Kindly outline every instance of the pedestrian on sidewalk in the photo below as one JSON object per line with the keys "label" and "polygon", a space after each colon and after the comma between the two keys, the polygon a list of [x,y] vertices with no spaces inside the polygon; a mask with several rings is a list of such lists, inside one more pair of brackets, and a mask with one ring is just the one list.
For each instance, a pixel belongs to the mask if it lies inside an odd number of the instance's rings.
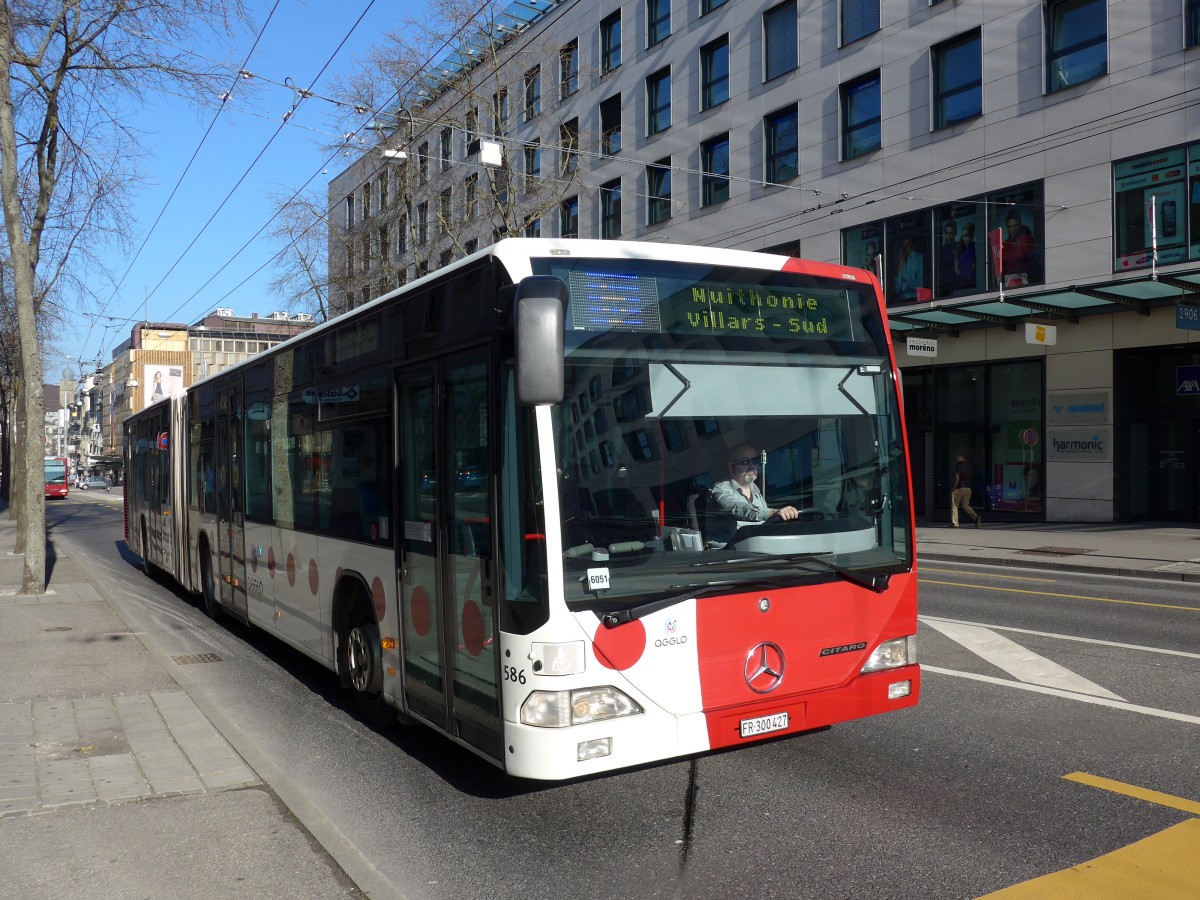
{"label": "pedestrian on sidewalk", "polygon": [[957,454],[951,497],[951,527],[959,528],[959,512],[960,506],[973,520],[976,528],[981,526],[981,517],[970,507],[974,469],[964,450],[960,450]]}

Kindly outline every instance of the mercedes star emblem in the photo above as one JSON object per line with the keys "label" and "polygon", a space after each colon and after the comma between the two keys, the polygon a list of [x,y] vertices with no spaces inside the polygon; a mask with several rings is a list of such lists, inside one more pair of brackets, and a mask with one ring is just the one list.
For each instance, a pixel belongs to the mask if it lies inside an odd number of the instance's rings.
{"label": "mercedes star emblem", "polygon": [[744,674],[747,685],[756,693],[765,694],[775,689],[783,680],[786,664],[784,653],[777,644],[770,642],[761,642],[752,648],[747,657],[744,670]]}

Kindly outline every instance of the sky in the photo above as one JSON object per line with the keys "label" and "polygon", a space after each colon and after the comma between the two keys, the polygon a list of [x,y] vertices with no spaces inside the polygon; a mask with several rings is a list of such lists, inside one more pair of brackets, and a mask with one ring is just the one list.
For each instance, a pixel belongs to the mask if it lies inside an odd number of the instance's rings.
{"label": "sky", "polygon": [[[425,9],[425,0],[281,0],[267,23],[274,0],[248,0],[253,32],[263,32],[245,68],[255,75],[253,96],[238,93],[224,104],[208,139],[200,145],[214,113],[180,97],[162,95],[132,113],[129,123],[142,134],[144,184],[136,190],[127,227],[131,249],[104,254],[106,273],[96,272],[91,283],[102,308],[83,309],[67,322],[45,363],[46,380],[55,382],[65,366],[86,373],[111,360],[113,348],[129,338],[132,323],[143,319],[193,324],[219,306],[232,308],[235,315],[267,314],[284,306],[283,299],[269,291],[272,268],[264,265],[281,247],[265,233],[254,238],[275,212],[271,195],[290,195],[307,183],[323,196],[328,182],[352,162],[321,148],[335,138],[333,105],[318,98],[303,101],[274,140],[270,141],[295,99],[285,84],[293,83],[329,97],[331,81],[348,74],[385,32],[397,30],[402,19]],[[244,28],[227,44],[195,49],[216,59],[246,60],[256,35]],[[164,205],[186,168],[186,175],[164,212]],[[211,224],[204,226],[232,190],[232,194]],[[122,287],[114,294],[111,285],[120,279]]]}

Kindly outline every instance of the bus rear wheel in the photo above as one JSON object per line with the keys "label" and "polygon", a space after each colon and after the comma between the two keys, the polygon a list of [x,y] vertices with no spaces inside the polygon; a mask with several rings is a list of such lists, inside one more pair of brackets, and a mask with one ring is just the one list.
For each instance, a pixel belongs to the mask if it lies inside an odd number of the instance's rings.
{"label": "bus rear wheel", "polygon": [[380,725],[390,721],[390,708],[383,696],[383,666],[379,627],[369,609],[361,601],[356,607],[344,636],[345,658],[345,672],[358,709],[365,719],[372,724]]}
{"label": "bus rear wheel", "polygon": [[211,555],[208,551],[207,545],[203,545],[201,549],[200,561],[201,575],[201,584],[205,613],[213,620],[219,619],[221,612],[221,607],[215,595],[215,587],[212,568]]}

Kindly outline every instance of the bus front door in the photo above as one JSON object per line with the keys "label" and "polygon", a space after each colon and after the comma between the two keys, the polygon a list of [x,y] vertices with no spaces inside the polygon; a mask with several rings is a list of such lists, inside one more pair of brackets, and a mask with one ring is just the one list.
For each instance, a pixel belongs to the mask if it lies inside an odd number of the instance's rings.
{"label": "bus front door", "polygon": [[480,352],[402,372],[397,378],[397,486],[402,520],[398,545],[399,593],[402,599],[404,690],[408,710],[495,758],[503,759],[498,682],[491,488],[492,482],[488,451],[492,395],[487,354]]}
{"label": "bus front door", "polygon": [[217,545],[218,567],[216,588],[222,602],[243,617],[247,615],[246,570],[242,492],[242,461],[239,456],[242,431],[242,393],[240,384],[220,388],[217,395],[216,464],[215,480],[217,495]]}

